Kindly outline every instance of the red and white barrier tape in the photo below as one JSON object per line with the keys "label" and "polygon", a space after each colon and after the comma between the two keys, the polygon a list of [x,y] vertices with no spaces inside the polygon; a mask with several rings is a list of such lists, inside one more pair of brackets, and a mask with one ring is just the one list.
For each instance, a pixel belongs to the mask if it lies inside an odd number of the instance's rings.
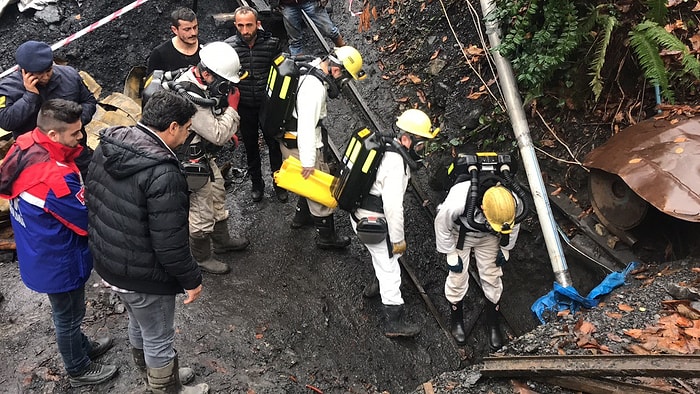
{"label": "red and white barrier tape", "polygon": [[[149,0],[137,0],[118,10],[83,29],[51,45],[52,50],[56,50],[89,33],[126,13],[147,2]],[[17,70],[18,66],[16,65],[11,68],[6,70],[0,74],[0,78],[2,78]]]}

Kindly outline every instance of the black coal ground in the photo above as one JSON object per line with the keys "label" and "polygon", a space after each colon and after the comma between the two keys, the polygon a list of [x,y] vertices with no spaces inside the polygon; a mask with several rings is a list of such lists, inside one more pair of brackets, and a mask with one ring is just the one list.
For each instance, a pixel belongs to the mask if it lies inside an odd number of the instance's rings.
{"label": "black coal ground", "polygon": [[[265,201],[256,205],[249,200],[249,179],[235,178],[228,195],[232,232],[248,235],[252,243],[247,251],[220,257],[233,267],[229,276],[204,276],[205,295],[194,305],[178,308],[176,344],[183,364],[194,367],[198,382],[208,382],[215,393],[309,393],[314,386],[326,393],[410,392],[431,378],[438,392],[512,392],[511,382],[484,379],[470,386],[478,374],[478,367],[462,368],[487,354],[483,325],[478,321],[464,349],[457,349],[426,308],[421,295],[404,275],[403,291],[411,320],[421,324],[422,334],[414,341],[389,340],[381,335],[380,302],[361,298],[362,287],[373,275],[366,251],[355,239],[347,253],[320,252],[313,247],[313,231],[291,231],[288,226],[294,203],[281,204],[274,199],[269,178]],[[426,93],[450,135],[474,126],[483,110],[482,105],[462,99],[477,82],[454,83],[470,72],[454,53],[459,51],[452,40],[442,41],[448,30],[435,3],[421,11],[418,2],[399,3],[396,24],[384,13],[389,3],[376,3],[382,17],[371,21],[371,30],[357,33],[357,19],[347,13],[347,4],[334,3],[334,16],[349,43],[362,51],[370,77],[358,87],[386,128],[403,108],[420,102],[414,87],[404,84],[392,85],[380,76],[401,67],[422,68],[438,47],[451,58],[443,72],[433,78]],[[87,287],[88,311],[84,326],[89,335],[108,333],[115,337],[115,347],[102,360],[121,366],[117,379],[93,389],[71,390],[56,351],[46,298],[27,290],[21,282],[16,264],[7,253],[0,264],[0,290],[6,297],[0,304],[0,357],[7,361],[0,366],[0,391],[34,393],[137,392],[143,387],[131,362],[126,335],[126,317],[116,298],[93,278]],[[149,2],[55,52],[57,57],[94,76],[105,92],[119,91],[131,67],[143,64],[151,48],[169,37],[166,15],[173,6],[191,4],[176,2]],[[503,310],[511,326],[512,347],[524,340],[546,354],[547,333],[514,338],[538,326],[528,309],[533,301],[550,290],[553,279],[536,219],[526,223],[522,240],[506,270]],[[32,12],[20,13],[11,5],[0,18],[2,69],[12,66],[14,49],[28,38],[54,43],[130,2],[123,0],[109,2],[87,1],[61,3],[56,10],[58,21],[48,24]],[[441,257],[435,252],[431,224],[422,199],[410,193],[406,199],[406,228],[409,250],[406,260],[443,320],[448,314],[442,291],[446,271]],[[330,102],[329,128],[337,145],[342,146],[349,131],[366,124],[350,100],[341,99]],[[234,10],[235,4],[216,1],[198,1],[202,40],[211,41],[227,37],[233,31],[214,27],[211,15]],[[571,276],[579,293],[586,294],[603,276],[599,270],[571,260]],[[220,157],[242,168],[243,152],[227,150]],[[455,26],[469,41],[476,35],[464,17]],[[627,297],[649,296],[648,311],[663,293],[625,292]],[[340,234],[352,235],[347,216],[341,212],[337,221]],[[558,388],[527,382],[537,392],[567,392]],[[481,296],[474,284],[469,295],[471,301]],[[420,172],[415,178],[425,187],[427,175]],[[469,15],[465,6],[459,6],[456,15]],[[645,315],[638,317],[638,327],[648,322]],[[394,41],[399,51],[385,50]],[[558,330],[548,324],[538,330]],[[440,198],[431,193],[433,206]]]}

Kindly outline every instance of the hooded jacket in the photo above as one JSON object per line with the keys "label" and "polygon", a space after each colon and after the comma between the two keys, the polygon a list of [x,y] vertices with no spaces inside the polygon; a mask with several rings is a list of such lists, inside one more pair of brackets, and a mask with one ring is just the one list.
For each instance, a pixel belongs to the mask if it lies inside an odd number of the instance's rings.
{"label": "hooded jacket", "polygon": [[119,126],[101,130],[100,143],[94,153],[89,169],[89,178],[87,182],[87,201],[89,216],[89,244],[94,257],[95,270],[107,282],[122,289],[151,294],[169,295],[196,288],[201,284],[201,273],[190,252],[188,233],[188,217],[189,205],[186,178],[174,153],[155,133],[142,124],[130,127]]}
{"label": "hooded jacket", "polygon": [[21,277],[27,287],[38,292],[51,294],[72,291],[84,285],[89,277],[92,269],[92,259],[88,248],[87,231],[87,209],[85,205],[83,184],[74,160],[82,150],[80,146],[73,148],[52,141],[37,128],[31,132],[19,136],[7,154],[0,169],[0,197],[10,199],[11,222],[14,233]]}

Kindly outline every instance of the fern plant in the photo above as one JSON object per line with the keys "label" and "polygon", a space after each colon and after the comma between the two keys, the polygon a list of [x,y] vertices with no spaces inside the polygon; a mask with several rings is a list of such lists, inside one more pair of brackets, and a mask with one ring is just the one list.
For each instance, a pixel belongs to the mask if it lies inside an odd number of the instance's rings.
{"label": "fern plant", "polygon": [[601,31],[596,35],[596,39],[594,46],[593,56],[589,66],[591,71],[589,74],[592,78],[589,84],[594,95],[596,101],[599,99],[603,89],[604,82],[601,73],[604,64],[608,46],[609,46],[614,29],[618,23],[617,19],[613,16],[608,14],[601,14],[596,19],[597,24],[602,26]]}
{"label": "fern plant", "polygon": [[660,49],[665,49],[679,53],[682,69],[679,74],[690,74],[696,78],[700,78],[700,62],[690,52],[687,46],[675,36],[664,29],[655,22],[647,20],[635,26],[629,33],[630,44],[646,77],[654,84],[659,86],[662,96],[671,103],[675,101],[674,93],[670,86],[669,77],[665,64],[660,55]]}

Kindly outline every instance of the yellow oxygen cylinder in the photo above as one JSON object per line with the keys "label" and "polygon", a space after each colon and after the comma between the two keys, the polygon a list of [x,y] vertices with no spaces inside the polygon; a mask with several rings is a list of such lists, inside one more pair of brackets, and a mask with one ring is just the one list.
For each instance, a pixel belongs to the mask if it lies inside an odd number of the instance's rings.
{"label": "yellow oxygen cylinder", "polygon": [[338,203],[331,193],[331,186],[337,179],[332,175],[316,169],[312,175],[305,179],[302,175],[302,167],[300,161],[296,158],[291,156],[284,160],[280,169],[274,173],[274,182],[280,187],[328,207],[333,208],[337,207]]}

